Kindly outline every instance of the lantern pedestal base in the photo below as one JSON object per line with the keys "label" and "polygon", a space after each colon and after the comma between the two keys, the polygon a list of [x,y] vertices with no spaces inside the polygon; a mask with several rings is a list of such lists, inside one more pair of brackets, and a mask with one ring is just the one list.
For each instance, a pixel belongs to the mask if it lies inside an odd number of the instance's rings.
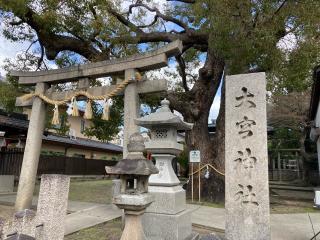
{"label": "lantern pedestal base", "polygon": [[176,214],[186,209],[186,194],[184,189],[180,186],[169,187],[157,186],[149,186],[148,188],[149,194],[153,196],[155,200],[147,209],[147,212],[151,213],[172,214]]}
{"label": "lantern pedestal base", "polygon": [[147,212],[143,215],[142,219],[142,223],[144,230],[144,232],[148,240],[170,239],[171,240],[183,240],[196,239],[192,232],[192,228],[191,217],[192,210],[187,209],[175,215],[169,214],[153,213]]}
{"label": "lantern pedestal base", "polygon": [[151,155],[154,157],[156,161],[156,166],[159,171],[159,173],[151,175],[149,179],[149,186],[176,186],[180,184],[180,182],[175,173],[172,167],[172,159],[175,158],[175,155],[167,154],[162,154],[156,153]]}

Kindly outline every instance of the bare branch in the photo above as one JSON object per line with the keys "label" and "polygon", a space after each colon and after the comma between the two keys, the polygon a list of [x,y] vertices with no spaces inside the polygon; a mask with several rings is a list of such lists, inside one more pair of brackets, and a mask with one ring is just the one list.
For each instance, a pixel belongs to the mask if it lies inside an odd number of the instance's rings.
{"label": "bare branch", "polygon": [[35,40],[32,42],[31,43],[28,48],[27,48],[25,52],[27,53],[34,44],[40,40],[38,39],[36,40]]}
{"label": "bare branch", "polygon": [[149,24],[143,25],[139,25],[138,28],[145,28],[153,26],[157,21],[159,17],[156,15],[155,14],[154,20]]}
{"label": "bare branch", "polygon": [[181,55],[175,57],[177,62],[179,65],[179,73],[182,79],[182,83],[183,87],[186,92],[189,91],[189,88],[187,84],[186,67],[185,62]]}
{"label": "bare branch", "polygon": [[166,21],[174,23],[179,26],[188,31],[188,25],[184,23],[184,22],[177,19],[173,17],[166,15],[162,14],[159,9],[155,7],[153,8],[145,4],[141,3],[137,3],[135,4],[131,4],[129,7],[129,11],[130,15],[132,13],[132,9],[136,7],[143,7],[150,11],[151,12],[155,12],[157,17],[161,18]]}
{"label": "bare branch", "polygon": [[44,57],[44,53],[45,53],[43,45],[41,43],[40,41],[40,43],[41,55],[39,59],[38,60],[37,65],[37,69],[35,70],[39,70],[43,61]]}
{"label": "bare branch", "polygon": [[138,33],[143,33],[143,31],[137,26],[128,20],[123,16],[119,13],[110,7],[108,7],[108,12],[113,15],[113,16],[117,18],[117,20],[123,24],[128,27],[132,30]]}
{"label": "bare branch", "polygon": [[22,20],[18,20],[20,21],[13,21],[9,23],[11,26],[16,26],[20,25],[24,23]]}
{"label": "bare branch", "polygon": [[287,0],[284,0],[275,12],[274,15],[277,15],[285,5],[287,2]]}

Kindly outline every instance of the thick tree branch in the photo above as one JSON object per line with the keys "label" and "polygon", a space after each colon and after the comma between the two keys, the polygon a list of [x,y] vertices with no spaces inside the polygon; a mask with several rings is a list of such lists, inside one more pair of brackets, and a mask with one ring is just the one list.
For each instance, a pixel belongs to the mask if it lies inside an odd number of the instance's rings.
{"label": "thick tree branch", "polygon": [[[103,47],[92,38],[88,40],[75,36],[75,37],[68,35],[68,36],[55,33],[50,29],[37,21],[37,14],[27,7],[24,15],[19,15],[19,12],[15,13],[21,20],[35,30],[45,49],[47,57],[50,60],[55,59],[59,52],[67,50],[75,52],[83,56],[89,60],[94,61],[103,60],[109,57],[96,49],[92,43],[96,43],[99,47]],[[207,47],[208,43],[208,34],[193,30],[190,30],[188,33],[184,32],[180,32],[179,34],[166,32],[156,32],[146,33],[144,32],[120,14],[110,8],[108,10],[110,14],[117,18],[120,22],[136,33],[136,35],[131,34],[114,37],[112,39],[113,42],[132,44],[154,42],[171,42],[178,39],[182,41],[185,46],[195,46],[196,49],[204,51]],[[72,30],[69,29],[68,32],[73,35]],[[109,41],[107,36],[104,41]],[[93,14],[95,11],[93,8]]]}
{"label": "thick tree branch", "polygon": [[280,5],[276,11],[274,12],[274,16],[277,15],[286,4],[287,2],[287,0],[284,0]]}
{"label": "thick tree branch", "polygon": [[89,59],[94,59],[100,55],[100,52],[88,43],[83,40],[75,38],[75,37],[60,35],[54,33],[36,20],[37,14],[30,8],[26,7],[24,15],[21,15],[19,11],[15,13],[23,22],[28,24],[32,28],[36,31],[39,39],[42,43],[42,46],[45,47],[47,58],[50,60],[54,60],[58,53],[64,50],[68,50],[76,52],[81,55]]}

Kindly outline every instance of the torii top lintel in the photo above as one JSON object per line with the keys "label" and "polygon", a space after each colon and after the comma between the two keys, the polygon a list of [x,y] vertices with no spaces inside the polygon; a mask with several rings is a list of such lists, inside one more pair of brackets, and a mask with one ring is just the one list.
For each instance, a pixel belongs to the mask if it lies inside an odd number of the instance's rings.
{"label": "torii top lintel", "polygon": [[58,83],[76,81],[81,78],[92,77],[101,77],[118,74],[122,74],[127,69],[137,69],[141,71],[151,70],[167,66],[167,60],[168,58],[182,53],[182,41],[177,40],[168,44],[163,47],[153,51],[142,54],[130,56],[131,57],[126,58],[104,61],[75,66],[66,68],[44,71],[25,72],[21,71],[11,71],[11,76],[19,77],[19,84],[26,85],[34,85],[41,82],[52,83]]}

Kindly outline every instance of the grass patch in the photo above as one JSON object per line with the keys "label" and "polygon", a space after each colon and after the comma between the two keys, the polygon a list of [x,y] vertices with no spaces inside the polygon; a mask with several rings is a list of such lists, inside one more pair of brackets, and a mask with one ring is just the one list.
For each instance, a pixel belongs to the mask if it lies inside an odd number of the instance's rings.
{"label": "grass patch", "polygon": [[110,204],[112,201],[112,181],[110,180],[97,180],[93,181],[71,182],[70,186],[69,199],[69,200],[78,201],[91,202],[105,204]]}
{"label": "grass patch", "polygon": [[106,240],[104,239],[113,240],[119,240],[121,236],[122,231],[121,228],[121,221],[120,219],[116,219],[87,229],[82,230],[64,237],[65,240],[89,240],[87,239],[94,240]]}
{"label": "grass patch", "polygon": [[[70,182],[69,199],[69,200],[74,201],[89,202],[103,204],[110,204],[112,201],[112,180],[94,180],[84,181],[74,180]],[[39,192],[40,185],[38,183],[36,186],[34,195],[38,196]]]}
{"label": "grass patch", "polygon": [[[70,184],[69,200],[87,202],[97,203],[104,204],[110,204],[112,201],[112,180],[82,180],[76,179],[78,180],[72,180]],[[320,212],[318,209],[313,208],[313,202],[309,201],[296,200],[291,198],[285,199],[281,197],[271,196],[270,199],[271,203],[270,208],[271,213],[278,214],[303,213]],[[224,203],[212,203],[207,201],[199,202],[195,201],[192,203],[191,199],[187,199],[187,204],[192,204],[217,208],[224,208]],[[35,195],[37,195],[39,191],[39,184],[37,184],[36,187]]]}

